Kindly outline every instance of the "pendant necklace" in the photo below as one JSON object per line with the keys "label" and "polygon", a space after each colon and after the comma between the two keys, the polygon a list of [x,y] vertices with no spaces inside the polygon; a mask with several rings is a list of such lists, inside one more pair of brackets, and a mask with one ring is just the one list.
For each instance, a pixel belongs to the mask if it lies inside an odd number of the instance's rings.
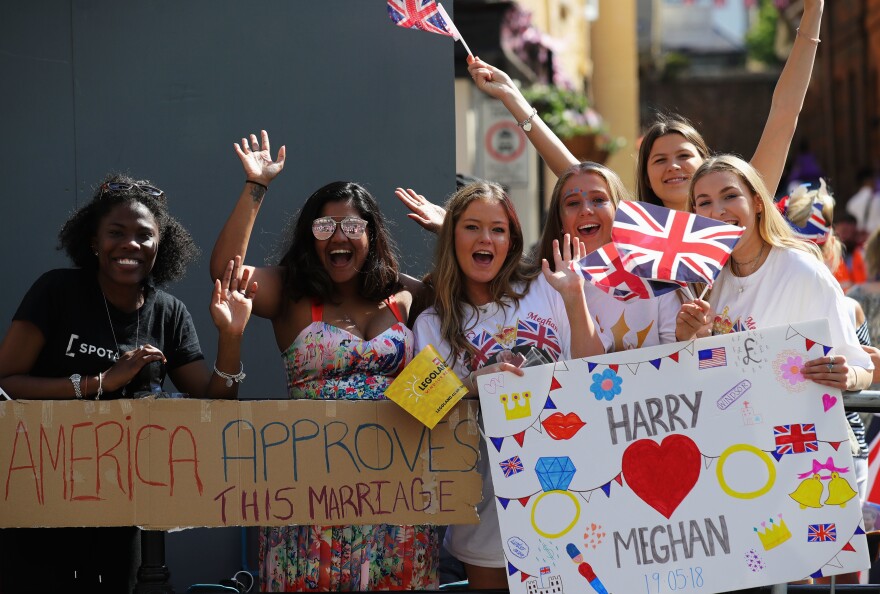
{"label": "pendant necklace", "polygon": [[757,265],[760,261],[763,255],[766,244],[762,242],[761,248],[757,256],[753,259],[747,262],[739,263],[731,256],[731,261],[736,269],[731,271],[735,273],[733,276],[737,279],[737,283],[739,286],[739,293],[742,293],[746,287],[746,283],[741,279],[745,278],[740,274],[741,269],[744,267],[752,268],[752,274],[757,269]]}
{"label": "pendant necklace", "polygon": [[[113,323],[110,315],[109,308],[106,298],[102,290],[102,295],[104,302],[109,324],[116,348],[117,356],[117,361],[121,354],[121,350],[116,339]],[[137,310],[137,316],[136,339],[135,349],[139,349],[139,333],[140,307]],[[126,394],[126,387],[124,386],[121,392],[124,397]]]}

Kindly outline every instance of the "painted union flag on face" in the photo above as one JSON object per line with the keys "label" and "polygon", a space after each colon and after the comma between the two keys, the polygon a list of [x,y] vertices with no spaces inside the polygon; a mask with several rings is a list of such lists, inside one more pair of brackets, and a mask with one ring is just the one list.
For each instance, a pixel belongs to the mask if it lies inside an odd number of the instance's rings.
{"label": "painted union flag on face", "polygon": [[642,278],[666,281],[713,283],[745,229],[708,218],[641,202],[621,202],[618,206],[612,231],[612,239],[625,269]]}
{"label": "painted union flag on face", "polygon": [[609,243],[589,254],[579,262],[581,272],[585,279],[603,291],[624,302],[639,298],[646,299],[655,298],[678,289],[682,284],[660,281],[656,281],[642,278],[631,273],[624,269],[619,256],[613,244]]}
{"label": "painted union flag on face", "polygon": [[397,25],[401,27],[417,29],[447,36],[454,37],[453,32],[439,11],[435,0],[387,0],[387,7],[390,18]]}

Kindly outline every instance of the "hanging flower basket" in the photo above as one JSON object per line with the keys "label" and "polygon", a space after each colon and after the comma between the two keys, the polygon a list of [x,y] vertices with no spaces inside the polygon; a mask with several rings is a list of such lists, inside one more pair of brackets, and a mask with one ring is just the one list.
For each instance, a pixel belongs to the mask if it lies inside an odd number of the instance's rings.
{"label": "hanging flower basket", "polygon": [[609,135],[599,113],[591,107],[586,95],[573,89],[550,85],[539,84],[523,90],[524,97],[536,108],[538,114],[545,123],[563,142],[577,159],[585,161],[605,162],[610,154],[624,145],[624,138],[614,138]]}

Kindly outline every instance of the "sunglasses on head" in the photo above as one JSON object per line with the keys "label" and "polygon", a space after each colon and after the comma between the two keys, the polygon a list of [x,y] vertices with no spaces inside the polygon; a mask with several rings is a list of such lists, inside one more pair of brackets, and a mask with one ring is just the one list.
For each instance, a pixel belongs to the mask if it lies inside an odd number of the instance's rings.
{"label": "sunglasses on head", "polygon": [[153,186],[120,182],[108,182],[101,185],[102,192],[108,192],[127,191],[135,189],[152,196],[159,197],[164,196],[164,191]]}
{"label": "sunglasses on head", "polygon": [[315,238],[319,240],[326,240],[332,237],[336,230],[337,226],[341,227],[343,234],[350,239],[355,240],[359,239],[365,232],[368,222],[362,219],[355,217],[345,217],[340,222],[331,217],[323,217],[314,220],[312,223],[312,231]]}

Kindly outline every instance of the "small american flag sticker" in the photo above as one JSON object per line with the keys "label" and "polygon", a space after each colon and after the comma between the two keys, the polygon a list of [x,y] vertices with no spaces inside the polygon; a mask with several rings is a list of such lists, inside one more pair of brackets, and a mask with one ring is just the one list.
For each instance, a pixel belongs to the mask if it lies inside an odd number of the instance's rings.
{"label": "small american flag sticker", "polygon": [[698,350],[698,367],[700,370],[713,368],[727,365],[726,355],[726,351],[724,347],[718,347],[716,348]]}

